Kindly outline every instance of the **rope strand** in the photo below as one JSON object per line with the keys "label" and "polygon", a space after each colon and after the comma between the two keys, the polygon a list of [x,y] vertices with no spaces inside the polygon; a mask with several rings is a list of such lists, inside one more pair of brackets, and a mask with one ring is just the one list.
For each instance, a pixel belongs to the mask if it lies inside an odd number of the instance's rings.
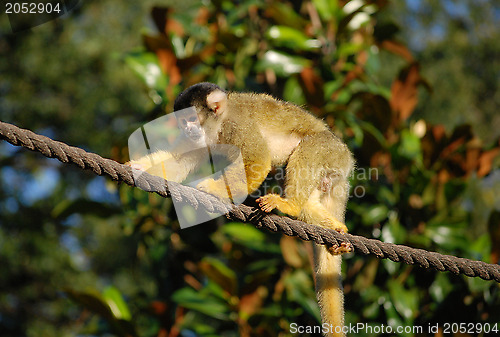
{"label": "rope strand", "polygon": [[213,196],[190,187],[168,181],[168,187],[164,179],[143,172],[134,180],[133,169],[128,166],[72,146],[63,143],[4,122],[0,122],[0,138],[16,146],[21,146],[40,153],[49,158],[56,158],[64,163],[72,163],[83,169],[90,170],[99,175],[106,175],[115,181],[122,181],[131,186],[137,187],[149,192],[153,192],[163,197],[171,197],[177,201],[184,201],[196,208],[201,207],[210,212],[226,213],[227,217],[233,220],[251,223],[259,229],[264,228],[274,232],[280,231],[289,236],[296,236],[304,240],[313,241],[319,244],[335,246],[343,242],[350,243],[355,252],[367,255],[374,255],[378,258],[383,259],[387,258],[393,261],[440,271],[449,271],[455,274],[463,274],[470,277],[479,277],[485,280],[494,280],[500,283],[500,266],[438,253],[380,241],[350,234],[341,234],[333,230],[309,224],[283,216],[271,214],[265,214],[256,208],[245,205],[228,205]]}

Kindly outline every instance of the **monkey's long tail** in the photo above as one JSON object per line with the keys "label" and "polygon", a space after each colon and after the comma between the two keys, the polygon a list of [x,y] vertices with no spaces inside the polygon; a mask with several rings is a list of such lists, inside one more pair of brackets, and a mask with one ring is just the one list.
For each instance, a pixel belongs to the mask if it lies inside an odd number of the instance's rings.
{"label": "monkey's long tail", "polygon": [[[326,246],[314,245],[315,264],[314,268],[316,280],[316,292],[323,322],[322,329],[327,337],[345,336],[344,329],[344,298],[342,284],[341,266],[342,260],[341,255],[333,255],[328,251]],[[341,180],[339,184],[326,195],[323,192],[319,197],[315,198],[318,192],[312,194],[310,200],[314,205],[314,215],[310,214],[312,222],[319,225],[329,225],[329,222],[345,222],[345,211],[348,194],[348,185],[347,181]]]}
{"label": "monkey's long tail", "polygon": [[343,332],[344,322],[344,299],[341,278],[341,265],[342,259],[341,255],[333,255],[327,251],[326,247],[314,244],[315,256],[316,293],[321,312],[322,320],[322,329],[327,337],[346,336]]}

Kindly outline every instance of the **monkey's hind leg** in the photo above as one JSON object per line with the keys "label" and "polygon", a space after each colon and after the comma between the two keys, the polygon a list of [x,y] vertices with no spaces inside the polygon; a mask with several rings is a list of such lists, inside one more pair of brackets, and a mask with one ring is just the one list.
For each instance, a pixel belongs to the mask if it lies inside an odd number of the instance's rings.
{"label": "monkey's hind leg", "polygon": [[[330,132],[323,132],[304,138],[291,155],[287,165],[285,194],[287,199],[296,201],[300,208],[300,212],[297,218],[305,222],[335,230],[342,233],[348,232],[344,221],[345,211],[349,188],[348,178],[353,167],[354,162],[351,154],[346,145]],[[338,247],[333,247],[332,253],[338,254],[350,251],[349,244]]]}
{"label": "monkey's hind leg", "polygon": [[300,214],[300,208],[297,204],[290,200],[282,197],[277,194],[270,193],[261,197],[256,200],[260,208],[265,212],[270,212],[274,209],[276,209],[283,213],[287,214],[291,216],[296,217]]}
{"label": "monkey's hind leg", "polygon": [[[337,219],[325,205],[325,201],[322,197],[323,192],[318,189],[313,191],[307,201],[303,206],[298,218],[303,221],[321,226],[322,227],[335,230],[341,233],[346,233],[348,230],[345,224]],[[343,242],[338,246],[330,246],[326,248],[330,253],[336,255],[351,252],[353,247],[348,243]]]}
{"label": "monkey's hind leg", "polygon": [[[327,211],[318,198],[310,198],[306,204],[300,207],[292,200],[284,198],[276,194],[268,194],[256,200],[259,204],[259,207],[265,212],[270,212],[274,209],[294,217],[297,217],[303,220],[307,219],[311,219],[311,223],[317,224],[326,228],[330,228],[342,233],[347,232],[347,227],[343,223],[339,221]],[[327,247],[328,251],[332,254],[336,255],[350,252],[353,248],[347,243],[341,243],[341,246]],[[315,223],[313,219],[318,219]]]}

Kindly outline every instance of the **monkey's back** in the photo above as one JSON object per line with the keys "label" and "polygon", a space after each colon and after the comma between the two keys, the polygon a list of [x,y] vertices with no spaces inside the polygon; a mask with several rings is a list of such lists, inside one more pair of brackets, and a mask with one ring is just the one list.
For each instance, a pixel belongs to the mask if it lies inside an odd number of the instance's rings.
{"label": "monkey's back", "polygon": [[285,130],[289,132],[294,133],[301,137],[311,134],[320,132],[329,131],[329,129],[324,122],[307,111],[296,105],[285,101],[279,100],[267,94],[243,93],[230,92],[228,96],[228,101],[231,109],[243,117],[244,120],[250,120],[255,121],[258,126],[264,127],[270,131],[276,130],[278,132]]}

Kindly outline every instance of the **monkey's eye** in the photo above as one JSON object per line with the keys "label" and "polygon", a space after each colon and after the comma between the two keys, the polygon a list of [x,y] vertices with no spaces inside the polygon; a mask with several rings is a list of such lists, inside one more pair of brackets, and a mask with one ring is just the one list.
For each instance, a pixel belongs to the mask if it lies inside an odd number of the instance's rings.
{"label": "monkey's eye", "polygon": [[185,119],[181,119],[180,122],[182,126],[186,126],[187,125],[187,121]]}
{"label": "monkey's eye", "polygon": [[193,116],[189,118],[189,122],[193,123],[197,121],[197,117],[195,116]]}

